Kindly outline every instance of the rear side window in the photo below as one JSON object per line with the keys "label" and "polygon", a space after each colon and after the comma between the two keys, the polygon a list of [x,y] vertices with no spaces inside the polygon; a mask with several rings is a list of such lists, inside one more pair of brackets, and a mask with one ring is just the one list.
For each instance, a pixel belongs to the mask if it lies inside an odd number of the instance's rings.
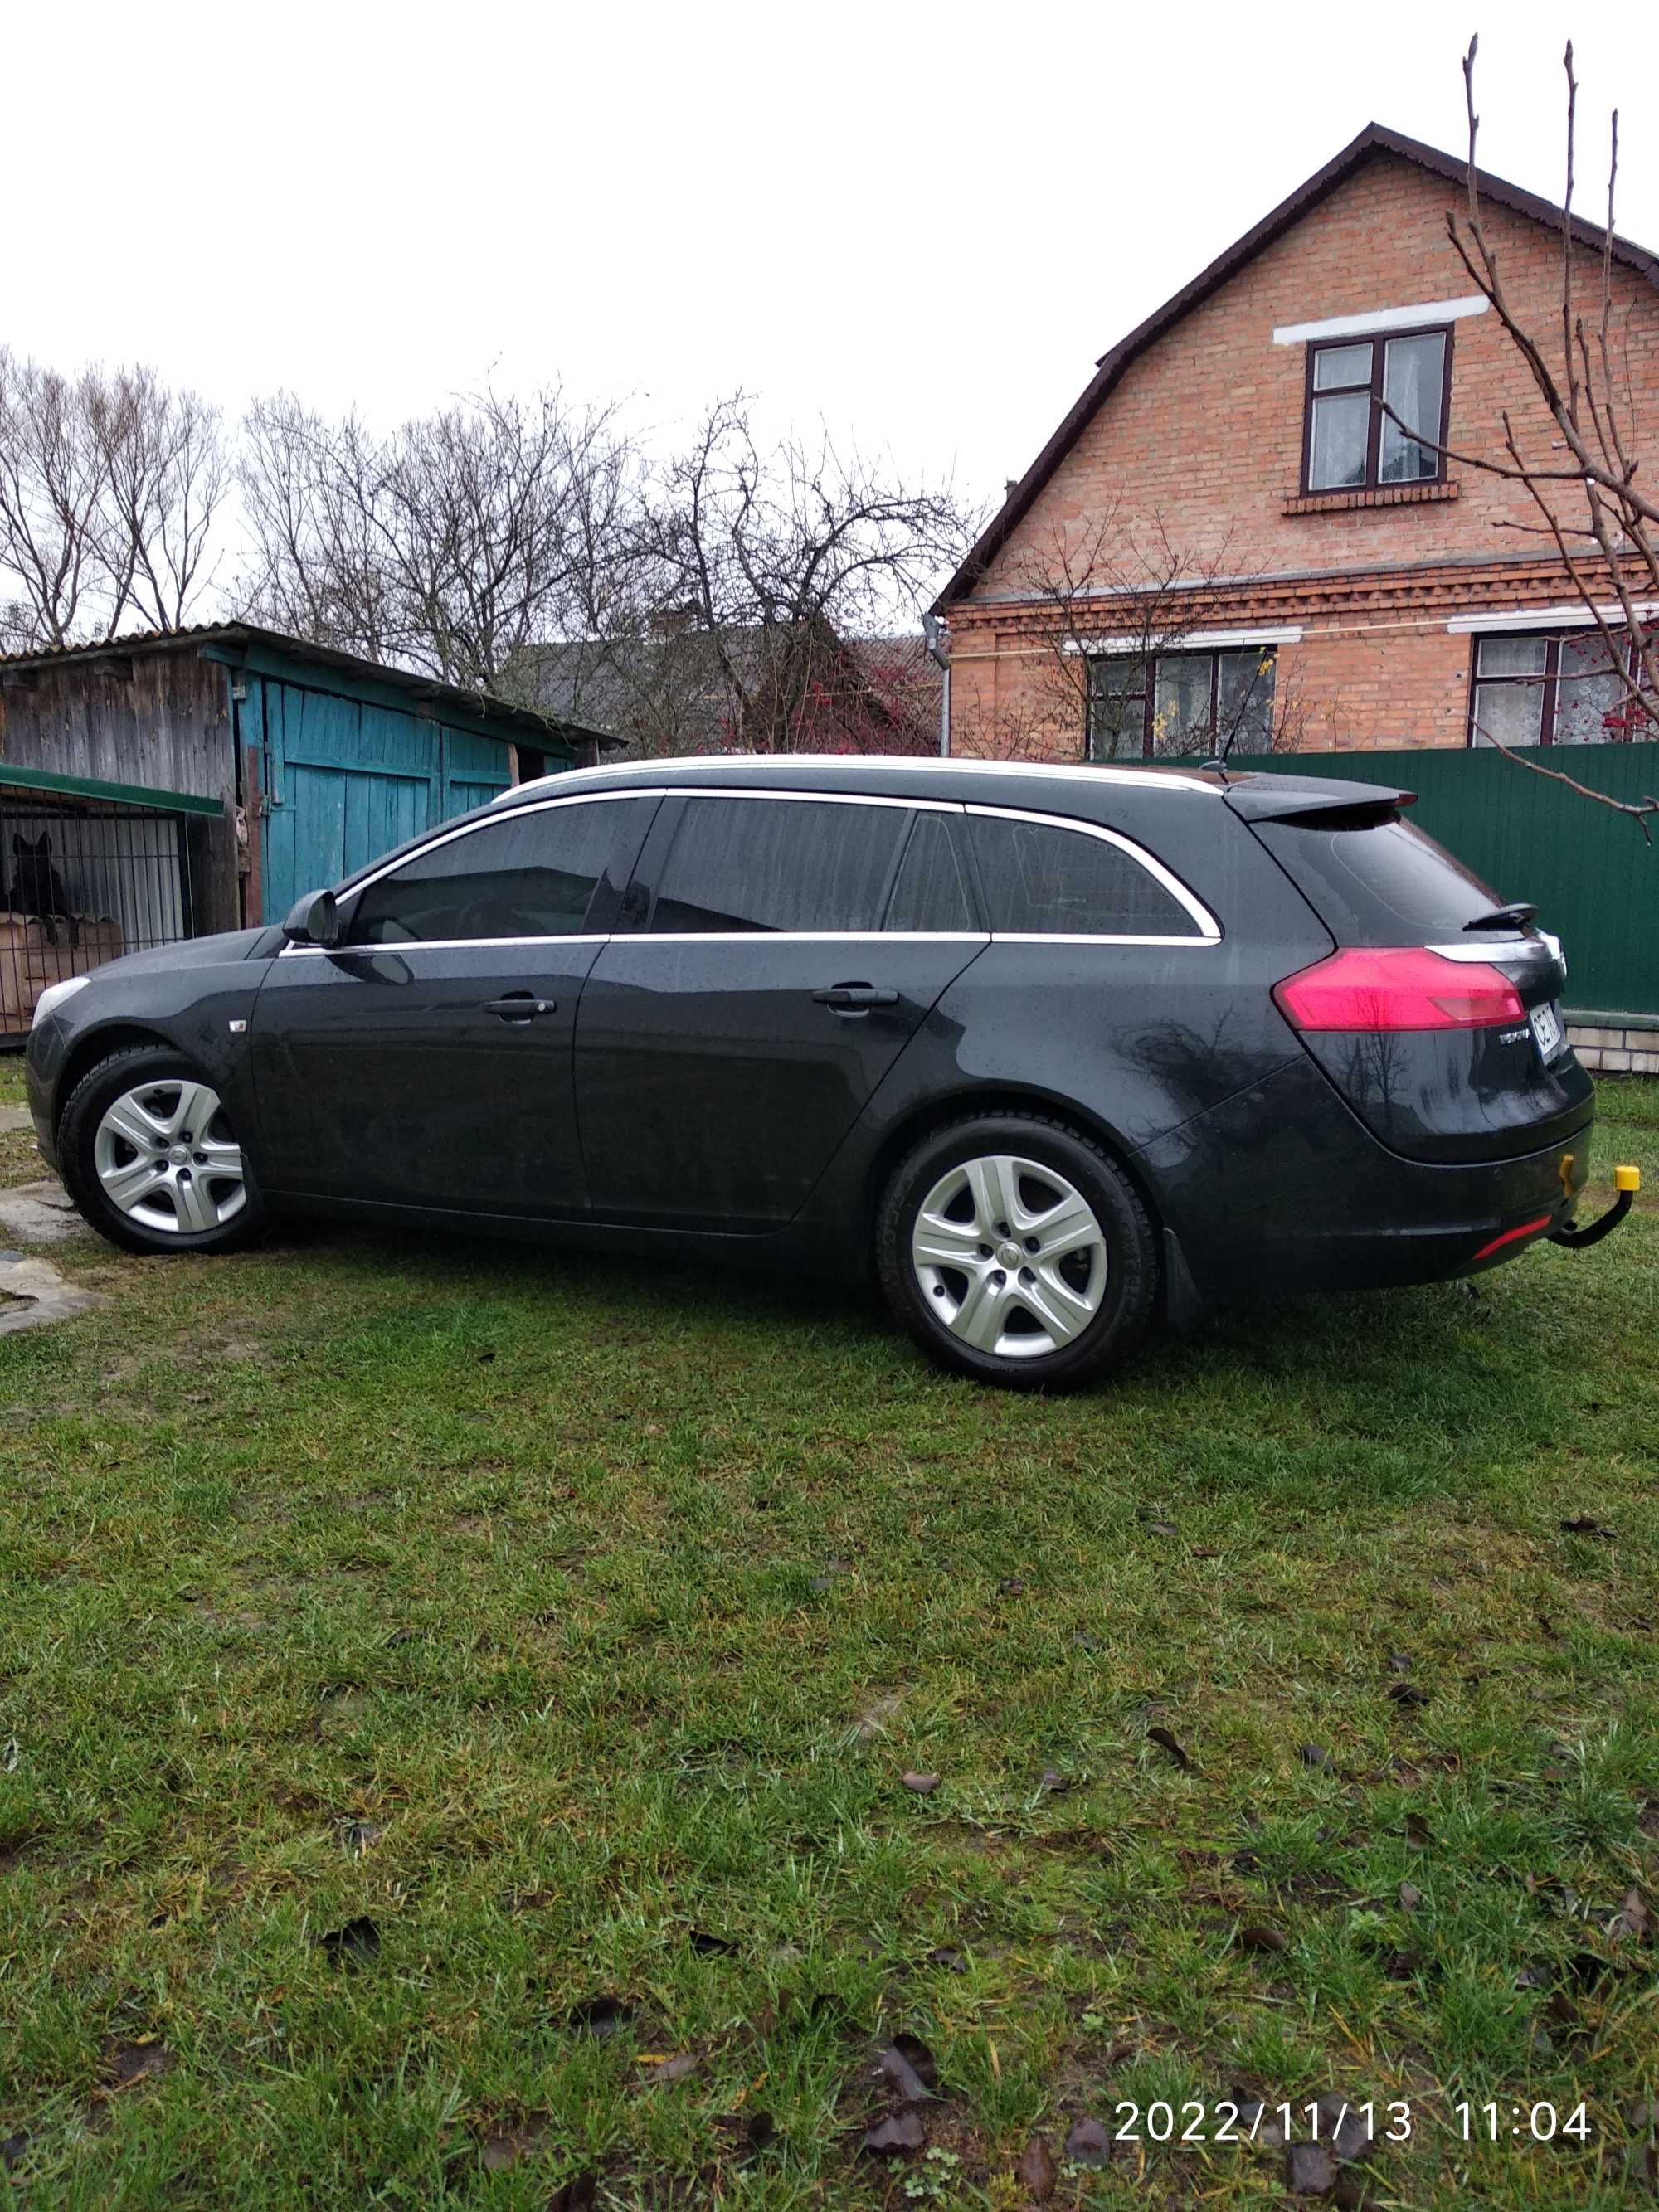
{"label": "rear side window", "polygon": [[349,943],[397,945],[418,942],[532,938],[580,933],[597,889],[625,831],[638,825],[639,801],[620,799],[512,812],[425,849],[359,894],[346,937]]}
{"label": "rear side window", "polygon": [[1208,934],[1191,911],[1139,860],[1115,842],[1083,830],[970,812],[968,819],[990,927],[997,933],[1196,939]]}
{"label": "rear side window", "polygon": [[890,931],[955,933],[974,931],[977,926],[948,817],[937,812],[920,811],[916,816],[890,900],[885,925]]}
{"label": "rear side window", "polygon": [[650,927],[653,933],[781,932],[873,932],[880,927],[882,908],[909,817],[903,808],[805,800],[688,797],[659,879]]}
{"label": "rear side window", "polygon": [[1495,893],[1429,836],[1395,814],[1379,820],[1374,815],[1333,827],[1328,817],[1255,824],[1257,833],[1287,871],[1340,945],[1404,945],[1456,937],[1468,923],[1488,914],[1498,902]]}

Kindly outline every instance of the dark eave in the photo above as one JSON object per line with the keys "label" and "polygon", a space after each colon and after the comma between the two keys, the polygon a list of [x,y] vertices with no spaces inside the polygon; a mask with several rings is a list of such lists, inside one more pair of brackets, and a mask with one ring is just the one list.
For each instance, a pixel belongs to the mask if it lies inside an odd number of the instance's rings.
{"label": "dark eave", "polygon": [[576,722],[358,656],[342,650],[240,621],[131,633],[87,644],[33,650],[0,656],[0,678],[69,664],[90,664],[104,659],[128,659],[165,652],[214,650],[210,657],[224,658],[251,648],[280,655],[291,662],[309,662],[501,726],[501,732],[560,742],[574,750],[584,745],[615,750],[623,740]]}
{"label": "dark eave", "polygon": [[[1101,358],[1095,374],[935,602],[933,612],[944,614],[978,584],[1073,444],[1133,361],[1380,153],[1405,160],[1462,188],[1468,179],[1465,161],[1373,122],[1328,163]],[[1482,170],[1476,173],[1480,197],[1559,230],[1561,207]],[[1659,255],[1613,234],[1612,258],[1659,287]],[[1579,216],[1571,218],[1575,240],[1598,253],[1602,250],[1604,232]]]}

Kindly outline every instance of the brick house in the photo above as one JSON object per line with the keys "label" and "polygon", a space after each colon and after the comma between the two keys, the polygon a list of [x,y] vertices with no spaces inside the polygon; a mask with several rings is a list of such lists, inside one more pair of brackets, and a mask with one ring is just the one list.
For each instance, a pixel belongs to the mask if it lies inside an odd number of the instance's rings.
{"label": "brick house", "polygon": [[[1374,125],[1112,350],[937,603],[949,626],[952,749],[1068,758],[1215,750],[1218,738],[1245,750],[1467,745],[1489,728],[1509,744],[1600,740],[1622,686],[1553,545],[1510,526],[1538,522],[1526,491],[1431,448],[1501,458],[1504,409],[1529,455],[1547,456],[1553,428],[1510,344],[1449,243],[1446,214],[1467,205],[1463,162]],[[1559,328],[1561,210],[1483,174],[1483,219],[1522,321],[1548,341]],[[1619,343],[1627,360],[1638,436],[1659,422],[1659,256],[1615,238],[1612,258]],[[1581,301],[1592,313],[1599,301],[1601,232],[1575,220]]]}

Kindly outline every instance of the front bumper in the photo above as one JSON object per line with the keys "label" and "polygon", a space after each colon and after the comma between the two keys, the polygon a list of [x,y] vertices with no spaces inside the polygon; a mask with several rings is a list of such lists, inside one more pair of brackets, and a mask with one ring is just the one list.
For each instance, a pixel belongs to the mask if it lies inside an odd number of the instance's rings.
{"label": "front bumper", "polygon": [[57,1173],[59,1170],[52,1121],[52,1103],[58,1077],[64,1056],[63,1036],[55,1012],[32,1030],[24,1053],[25,1093],[39,1147],[48,1167]]}

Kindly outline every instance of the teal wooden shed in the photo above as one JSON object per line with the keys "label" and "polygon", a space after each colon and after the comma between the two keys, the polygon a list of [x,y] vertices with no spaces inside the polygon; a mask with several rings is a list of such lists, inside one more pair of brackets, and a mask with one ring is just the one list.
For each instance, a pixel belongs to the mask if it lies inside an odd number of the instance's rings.
{"label": "teal wooden shed", "polygon": [[[392,847],[527,778],[591,763],[617,740],[567,720],[240,622],[140,635],[0,659],[0,776],[15,788],[38,781],[35,809],[81,803],[109,817],[125,809],[178,827],[144,840],[151,867],[176,865],[179,881],[147,890],[144,908],[179,916],[179,935],[280,920],[301,892],[332,882]],[[63,874],[69,831],[47,826],[52,861]],[[88,878],[84,900],[109,905],[110,895]]]}

